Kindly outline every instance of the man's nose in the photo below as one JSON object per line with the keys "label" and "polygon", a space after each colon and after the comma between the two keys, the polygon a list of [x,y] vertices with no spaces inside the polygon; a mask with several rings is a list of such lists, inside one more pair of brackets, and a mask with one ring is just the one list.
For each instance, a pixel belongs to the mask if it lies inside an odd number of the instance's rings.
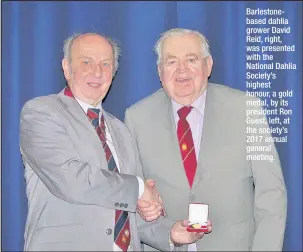
{"label": "man's nose", "polygon": [[102,77],[103,70],[100,64],[96,64],[94,67],[93,72],[94,77],[98,78]]}
{"label": "man's nose", "polygon": [[186,71],[188,69],[187,66],[186,62],[180,61],[179,60],[177,67],[177,71],[182,72]]}

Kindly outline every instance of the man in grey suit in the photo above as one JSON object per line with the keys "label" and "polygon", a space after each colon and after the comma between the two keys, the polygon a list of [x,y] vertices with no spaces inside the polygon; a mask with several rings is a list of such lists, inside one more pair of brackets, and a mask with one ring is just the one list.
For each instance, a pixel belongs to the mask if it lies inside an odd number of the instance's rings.
{"label": "man in grey suit", "polygon": [[[118,66],[119,49],[114,41],[93,33],[71,36],[65,43],[62,65],[68,86],[58,94],[35,98],[25,104],[21,113],[20,138],[20,147],[25,168],[26,188],[29,208],[25,231],[25,239],[24,250],[51,250],[86,251],[90,250],[121,251],[139,251],[141,247],[140,240],[163,251],[173,249],[174,243],[190,243],[202,237],[204,234],[191,234],[186,231],[186,221],[173,222],[163,217],[158,218],[161,212],[161,203],[153,181],[144,182],[136,148],[125,125],[116,118],[102,109],[102,100],[106,95]],[[139,201],[146,207],[139,211],[145,220],[154,222],[146,222],[135,212]]]}
{"label": "man in grey suit", "polygon": [[[209,205],[209,217],[212,221],[213,231],[197,242],[183,247],[186,251],[219,251],[282,250],[286,219],[287,195],[279,159],[262,107],[255,106],[246,117],[246,100],[259,102],[257,98],[247,97],[244,92],[218,84],[208,83],[213,63],[207,39],[200,32],[183,29],[172,29],[162,34],[155,47],[159,75],[163,88],[126,110],[125,121],[137,145],[144,175],[156,181],[157,188],[162,198],[168,218],[175,220],[188,218],[188,204],[192,202],[201,202]],[[248,126],[255,129],[255,133],[246,132]],[[261,134],[261,130],[268,133]],[[269,157],[265,161],[262,157]]]}

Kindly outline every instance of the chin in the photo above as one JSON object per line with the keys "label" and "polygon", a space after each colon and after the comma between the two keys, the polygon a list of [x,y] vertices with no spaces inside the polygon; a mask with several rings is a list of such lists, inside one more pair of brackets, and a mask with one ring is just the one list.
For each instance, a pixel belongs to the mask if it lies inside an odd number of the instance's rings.
{"label": "chin", "polygon": [[86,101],[91,104],[92,103],[97,100],[100,99],[100,96],[92,95],[87,94],[85,97]]}
{"label": "chin", "polygon": [[194,93],[192,92],[180,92],[176,93],[176,96],[182,98],[190,97],[194,96]]}

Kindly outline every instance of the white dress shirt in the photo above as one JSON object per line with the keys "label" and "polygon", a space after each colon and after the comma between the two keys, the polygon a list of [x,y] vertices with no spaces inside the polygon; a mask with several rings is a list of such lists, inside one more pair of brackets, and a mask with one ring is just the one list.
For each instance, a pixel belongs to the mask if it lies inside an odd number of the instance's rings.
{"label": "white dress shirt", "polygon": [[[193,108],[188,115],[186,119],[188,122],[190,126],[192,133],[193,140],[195,148],[195,152],[196,156],[198,162],[200,146],[202,133],[202,128],[203,124],[204,114],[206,95],[207,92],[205,88],[205,90],[196,101],[192,104],[191,105]],[[175,121],[176,129],[177,129],[179,119],[178,110],[184,106],[171,99],[174,117]],[[197,251],[196,243],[193,243],[188,245],[188,251]]]}
{"label": "white dress shirt", "polygon": [[[120,173],[119,163],[113,142],[107,126],[106,121],[105,122],[106,142],[111,151],[112,154],[116,164],[119,171]],[[79,104],[86,114],[87,114],[87,110],[90,108],[93,108],[100,109],[99,120],[101,119],[102,111],[103,113],[102,107],[102,103],[100,103],[95,107],[84,102],[80,100],[75,97],[75,98]],[[139,190],[138,199],[141,197],[144,192],[144,183],[143,179],[137,176],[139,186]],[[113,251],[122,251],[117,245],[113,242]],[[131,248],[129,248],[128,251],[131,251]],[[113,222],[115,222],[115,219],[113,219]]]}

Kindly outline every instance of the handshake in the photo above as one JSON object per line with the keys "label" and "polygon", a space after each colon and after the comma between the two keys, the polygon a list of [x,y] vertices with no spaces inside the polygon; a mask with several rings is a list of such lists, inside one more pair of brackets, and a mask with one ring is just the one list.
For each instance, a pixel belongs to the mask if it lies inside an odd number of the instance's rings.
{"label": "handshake", "polygon": [[146,180],[144,187],[144,192],[143,194],[138,201],[137,206],[137,210],[141,217],[146,221],[152,221],[157,219],[161,215],[165,216],[164,210],[163,203],[159,193],[158,192],[155,186],[155,182],[152,180]]}
{"label": "handshake", "polygon": [[[145,182],[143,195],[139,199],[137,205],[137,211],[144,220],[148,222],[158,219],[161,215],[164,216],[166,215],[162,199],[160,195],[155,186],[155,182],[152,180],[146,180]],[[178,244],[189,244],[195,242],[201,238],[205,234],[203,233],[188,232],[187,229],[188,224],[188,220],[183,220],[175,223],[171,229],[170,238],[173,243]],[[209,220],[207,224],[208,232],[206,233],[210,233],[212,229],[212,225]]]}

